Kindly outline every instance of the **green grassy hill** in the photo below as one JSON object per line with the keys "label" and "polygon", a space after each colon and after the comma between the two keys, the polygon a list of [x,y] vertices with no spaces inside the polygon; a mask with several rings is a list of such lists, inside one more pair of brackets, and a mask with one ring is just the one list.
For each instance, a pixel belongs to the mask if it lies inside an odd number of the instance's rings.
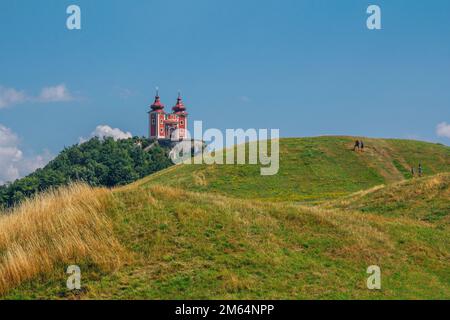
{"label": "green grassy hill", "polygon": [[317,138],[280,139],[280,169],[278,174],[273,176],[261,176],[259,165],[182,165],[173,167],[139,181],[137,185],[161,184],[185,188],[194,191],[218,193],[240,198],[247,198],[274,201],[312,201],[337,198],[363,189],[367,189],[377,185],[400,181],[411,177],[410,168],[422,162],[425,176],[450,170],[450,148],[442,145],[416,141],[385,139],[374,139],[364,138],[366,152],[362,153],[351,151],[356,137],[315,137]]}
{"label": "green grassy hill", "polygon": [[[11,214],[0,218],[0,292],[5,299],[31,298],[96,299],[398,299],[450,299],[450,228],[443,213],[448,206],[448,174],[430,175],[449,170],[450,148],[439,145],[412,141],[365,139],[368,149],[364,154],[350,151],[354,137],[323,137],[316,138],[281,140],[282,159],[279,176],[261,177],[258,169],[250,166],[178,166],[167,169],[129,185],[111,190],[79,187],[51,193],[26,203]],[[70,293],[65,288],[67,277],[65,270],[69,264],[78,264],[82,271],[82,290]],[[366,268],[371,265],[379,265],[382,270],[382,290],[368,290]],[[402,181],[408,177],[408,165],[421,161],[427,177]],[[74,230],[88,234],[76,241],[70,227],[60,229],[60,214],[72,221]],[[37,228],[33,218],[37,211],[42,216],[44,228]],[[30,243],[28,239],[38,239],[39,247],[31,251],[27,249]],[[297,203],[305,200],[321,200],[321,205]],[[92,214],[96,220],[86,219]]]}
{"label": "green grassy hill", "polygon": [[[393,218],[371,213],[362,214],[358,211],[330,210],[288,204],[241,200],[205,193],[196,193],[155,185],[147,189],[131,188],[116,191],[97,202],[105,203],[103,214],[111,221],[115,238],[109,242],[119,242],[127,254],[114,272],[102,265],[114,265],[119,256],[106,247],[94,255],[110,258],[111,262],[105,261],[101,264],[89,255],[83,257],[82,250],[74,257],[54,262],[53,271],[34,276],[8,292],[6,299],[30,298],[99,299],[366,299],[435,299],[450,298],[450,242],[450,230],[404,217]],[[65,288],[67,264],[80,264],[83,278],[83,291],[69,294]],[[371,265],[382,266],[382,291],[371,291],[366,288],[366,268]]]}
{"label": "green grassy hill", "polygon": [[339,199],[329,203],[324,207],[333,208],[339,208],[347,210],[356,210],[366,213],[374,213],[383,215],[389,217],[405,217],[438,224],[450,224],[450,173],[444,173],[433,176],[409,180],[385,186],[379,186],[369,190],[357,193],[343,199]]}

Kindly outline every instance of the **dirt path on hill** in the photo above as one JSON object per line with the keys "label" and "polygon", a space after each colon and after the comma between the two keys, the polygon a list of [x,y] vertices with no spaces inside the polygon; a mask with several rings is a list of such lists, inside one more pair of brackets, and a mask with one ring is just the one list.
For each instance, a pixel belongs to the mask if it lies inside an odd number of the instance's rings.
{"label": "dirt path on hill", "polygon": [[[366,147],[364,152],[359,153],[359,154],[368,166],[376,170],[385,179],[386,183],[391,183],[400,181],[404,180],[404,176],[397,168],[394,164],[392,156],[393,151],[387,142],[383,141],[373,141],[369,139],[366,143]],[[394,159],[400,162],[405,167],[404,159]]]}

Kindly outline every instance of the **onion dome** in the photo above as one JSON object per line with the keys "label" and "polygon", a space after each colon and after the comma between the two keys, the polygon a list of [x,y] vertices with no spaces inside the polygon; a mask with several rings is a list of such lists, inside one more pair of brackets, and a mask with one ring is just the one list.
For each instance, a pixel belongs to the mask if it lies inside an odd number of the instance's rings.
{"label": "onion dome", "polygon": [[176,104],[172,109],[174,113],[186,113],[186,108],[183,103],[180,92],[178,94],[177,103]]}
{"label": "onion dome", "polygon": [[151,106],[152,111],[163,111],[164,107],[165,106],[161,103],[159,95],[159,90],[157,89],[154,103]]}

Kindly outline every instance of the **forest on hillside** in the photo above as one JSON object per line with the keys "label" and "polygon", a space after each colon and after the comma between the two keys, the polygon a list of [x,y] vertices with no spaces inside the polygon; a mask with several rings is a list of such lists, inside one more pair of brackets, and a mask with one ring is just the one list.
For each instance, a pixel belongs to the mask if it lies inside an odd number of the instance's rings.
{"label": "forest on hillside", "polygon": [[39,192],[78,181],[83,181],[92,186],[100,186],[111,187],[128,184],[152,173],[168,167],[172,164],[168,155],[170,150],[166,147],[156,144],[147,151],[143,150],[155,141],[144,138],[135,137],[130,139],[116,141],[111,138],[100,139],[94,138],[86,142],[65,148],[61,153],[46,166],[23,178],[7,184],[0,186],[0,207],[10,207]]}

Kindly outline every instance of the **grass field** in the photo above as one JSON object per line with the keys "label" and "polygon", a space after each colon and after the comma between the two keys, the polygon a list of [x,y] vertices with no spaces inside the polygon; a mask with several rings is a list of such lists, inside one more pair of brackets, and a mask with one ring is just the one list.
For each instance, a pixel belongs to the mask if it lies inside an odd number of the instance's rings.
{"label": "grass field", "polygon": [[442,145],[423,142],[404,140],[365,139],[365,153],[352,152],[355,137],[315,137],[317,138],[285,139],[280,140],[280,169],[278,175],[268,176],[260,176],[260,166],[250,165],[189,165],[170,168],[137,182],[139,186],[158,184],[180,187],[201,192],[217,193],[239,198],[256,199],[271,201],[313,201],[336,198],[381,184],[396,182],[410,177],[411,165],[416,167],[422,162],[425,176],[450,170],[450,148]]}
{"label": "grass field", "polygon": [[[353,137],[322,137],[314,138],[281,140],[281,166],[279,176],[261,177],[257,166],[176,166],[127,186],[109,191],[78,186],[40,196],[18,208],[8,216],[0,217],[0,275],[4,299],[312,299],[450,299],[450,230],[448,222],[449,175],[450,169],[450,147],[413,141],[364,139],[368,149],[363,154],[351,151]],[[70,263],[81,266],[83,291],[67,292],[65,269]],[[379,265],[382,270],[382,290],[368,290],[366,286],[366,268],[371,265]],[[409,166],[420,162],[425,168],[425,177],[410,179]],[[20,263],[11,258],[12,247],[21,249]],[[7,271],[11,262],[15,264],[13,276]],[[32,221],[33,228],[25,227],[23,221]],[[28,250],[35,242],[40,251]],[[67,243],[74,244],[68,250]]]}
{"label": "grass field", "polygon": [[383,215],[389,217],[405,217],[439,225],[450,224],[450,173],[444,173],[417,179],[404,181],[385,186],[380,186],[361,192],[328,203],[323,207],[332,208],[339,208],[347,210],[357,210],[363,213],[373,213]]}

